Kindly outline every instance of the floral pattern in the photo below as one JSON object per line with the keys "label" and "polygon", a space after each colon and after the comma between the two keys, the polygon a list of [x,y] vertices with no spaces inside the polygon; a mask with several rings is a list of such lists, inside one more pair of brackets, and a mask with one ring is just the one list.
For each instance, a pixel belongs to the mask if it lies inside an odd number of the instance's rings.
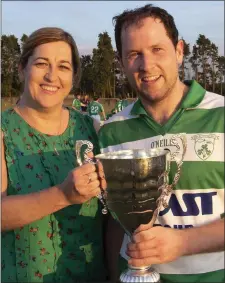
{"label": "floral pattern", "polygon": [[[103,247],[102,230],[103,216],[101,212],[101,205],[95,197],[92,200],[81,205],[73,205],[56,212],[30,224],[15,230],[2,233],[2,282],[68,282],[87,281],[95,282],[104,281],[106,277],[103,254]],[[69,108],[70,114],[69,124],[65,132],[59,136],[50,136],[41,133],[31,127],[12,109],[2,112],[2,130],[4,134],[5,153],[8,171],[8,195],[21,195],[39,191],[60,183],[64,180],[70,170],[77,166],[74,146],[77,139],[90,140],[95,146],[95,154],[98,153],[97,137],[93,128],[92,119],[89,117]],[[59,155],[54,152],[54,145],[58,151]]]}

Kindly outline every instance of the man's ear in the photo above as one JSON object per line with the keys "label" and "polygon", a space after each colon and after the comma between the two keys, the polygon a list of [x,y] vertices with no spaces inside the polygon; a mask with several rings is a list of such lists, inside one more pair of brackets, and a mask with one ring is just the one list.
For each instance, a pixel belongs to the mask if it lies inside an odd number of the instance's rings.
{"label": "man's ear", "polygon": [[181,63],[182,65],[183,60],[184,44],[183,40],[179,40],[176,47],[176,51],[177,61],[180,67]]}
{"label": "man's ear", "polygon": [[25,78],[24,74],[24,70],[21,65],[22,64],[19,64],[18,69],[19,76],[20,82],[23,82],[24,80],[24,76]]}

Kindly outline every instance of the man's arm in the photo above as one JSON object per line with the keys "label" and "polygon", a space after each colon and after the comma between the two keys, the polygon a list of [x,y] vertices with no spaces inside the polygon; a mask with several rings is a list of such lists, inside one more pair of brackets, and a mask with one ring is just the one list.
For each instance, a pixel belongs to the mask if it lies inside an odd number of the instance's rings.
{"label": "man's arm", "polygon": [[105,121],[106,119],[105,112],[103,107],[104,106],[100,105],[102,115],[104,119]]}
{"label": "man's arm", "polygon": [[190,229],[185,229],[181,232],[183,232],[184,244],[184,250],[183,255],[189,255],[201,253],[208,253],[213,252],[222,251],[225,249],[224,242],[224,219],[220,219],[218,220],[213,222],[209,224],[194,228]]}

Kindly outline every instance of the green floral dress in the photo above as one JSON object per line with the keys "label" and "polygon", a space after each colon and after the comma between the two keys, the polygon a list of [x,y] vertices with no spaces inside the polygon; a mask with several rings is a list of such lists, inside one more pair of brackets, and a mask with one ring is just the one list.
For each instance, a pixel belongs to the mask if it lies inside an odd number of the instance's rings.
{"label": "green floral dress", "polygon": [[[56,212],[30,224],[15,230],[2,233],[2,282],[98,282],[106,280],[106,273],[104,264],[103,233],[103,216],[101,212],[101,205],[96,197],[81,205],[73,205]],[[4,134],[5,153],[8,171],[8,195],[22,195],[43,190],[63,181],[70,170],[77,166],[74,147],[77,139],[90,140],[95,146],[95,154],[98,153],[98,142],[91,118],[69,108],[70,116],[69,125],[63,134],[58,136],[50,136],[39,132],[31,127],[11,108],[2,113],[2,130]],[[55,145],[59,155],[53,151]]]}

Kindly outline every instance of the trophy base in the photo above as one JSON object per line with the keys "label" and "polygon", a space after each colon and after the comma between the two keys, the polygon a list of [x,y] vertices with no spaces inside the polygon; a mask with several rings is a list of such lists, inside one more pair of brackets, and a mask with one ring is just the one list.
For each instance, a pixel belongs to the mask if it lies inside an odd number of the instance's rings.
{"label": "trophy base", "polygon": [[143,282],[156,283],[160,283],[160,277],[159,273],[154,270],[151,266],[139,268],[136,268],[129,265],[127,270],[124,271],[120,276],[120,282]]}

